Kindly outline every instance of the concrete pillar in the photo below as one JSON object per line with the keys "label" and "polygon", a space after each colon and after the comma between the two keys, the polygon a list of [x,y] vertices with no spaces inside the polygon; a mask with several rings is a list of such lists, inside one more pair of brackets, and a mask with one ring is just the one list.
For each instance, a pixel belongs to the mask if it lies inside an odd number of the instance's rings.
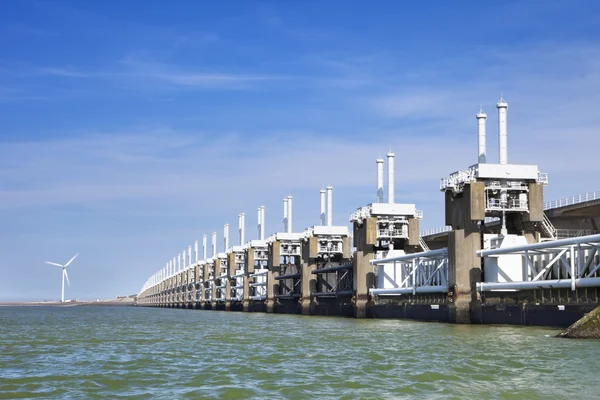
{"label": "concrete pillar", "polygon": [[230,312],[231,308],[231,276],[235,274],[235,252],[231,252],[227,255],[228,259],[228,265],[226,282],[225,305],[225,310]]}
{"label": "concrete pillar", "polygon": [[194,277],[195,275],[194,283],[195,281],[194,288],[194,292],[193,296],[194,304],[194,308],[198,308],[199,306],[199,299],[198,293],[200,292],[201,295],[202,285],[200,285],[199,289],[198,287],[200,280],[200,267],[196,261],[196,264],[194,268]]}
{"label": "concrete pillar", "polygon": [[243,311],[248,313],[249,309],[250,299],[249,300],[250,292],[250,285],[253,281],[253,278],[249,276],[254,273],[255,257],[254,248],[248,247],[245,258],[246,260],[244,281],[243,282]]}
{"label": "concrete pillar", "polygon": [[316,267],[316,262],[318,251],[318,241],[317,237],[309,237],[308,240],[302,242],[302,246],[301,293],[301,313],[304,315],[309,315],[314,313],[314,303],[312,295],[316,287],[316,275],[312,274]]}
{"label": "concrete pillar", "polygon": [[214,270],[213,274],[214,278],[213,283],[213,289],[211,293],[211,304],[213,311],[214,309],[215,311],[217,302],[216,299],[217,290],[216,289],[218,276],[220,275],[221,265],[221,261],[219,258],[215,258],[214,263]]}
{"label": "concrete pillar", "polygon": [[475,254],[481,247],[481,237],[478,226],[475,222],[465,223],[465,229],[456,230],[449,232],[448,243],[448,275],[449,297],[452,302],[449,306],[449,321],[462,324],[468,324],[472,322],[478,322],[478,317],[471,311],[476,309],[478,299],[475,284],[481,281],[481,259]]}
{"label": "concrete pillar", "polygon": [[354,291],[353,305],[355,318],[365,318],[367,315],[367,311],[370,301],[369,289],[375,286],[375,276],[373,270],[373,266],[369,263],[374,257],[374,246],[377,242],[376,221],[375,217],[369,217],[360,225],[354,221],[354,239],[357,250],[353,263]]}
{"label": "concrete pillar", "polygon": [[280,242],[277,240],[269,244],[268,255],[267,289],[266,310],[269,314],[275,312],[277,301],[276,295],[279,294],[279,281],[274,279],[280,275]]}
{"label": "concrete pillar", "polygon": [[203,310],[207,309],[206,289],[207,281],[208,281],[209,273],[208,263],[205,262],[203,265],[203,269],[202,274],[203,278],[203,283],[201,289],[201,302],[200,306]]}

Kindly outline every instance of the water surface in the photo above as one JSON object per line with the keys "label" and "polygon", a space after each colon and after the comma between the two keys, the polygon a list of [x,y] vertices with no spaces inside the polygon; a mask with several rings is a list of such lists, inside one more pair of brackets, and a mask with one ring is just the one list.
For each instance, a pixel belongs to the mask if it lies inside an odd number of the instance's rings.
{"label": "water surface", "polygon": [[600,362],[600,341],[554,339],[558,331],[544,328],[497,326],[467,326],[399,320],[360,320],[330,317],[313,317],[190,310],[123,307],[64,307],[0,307],[0,398],[144,398],[233,398],[290,399],[323,398],[340,399],[444,398],[513,399],[600,398],[600,383],[597,378]]}

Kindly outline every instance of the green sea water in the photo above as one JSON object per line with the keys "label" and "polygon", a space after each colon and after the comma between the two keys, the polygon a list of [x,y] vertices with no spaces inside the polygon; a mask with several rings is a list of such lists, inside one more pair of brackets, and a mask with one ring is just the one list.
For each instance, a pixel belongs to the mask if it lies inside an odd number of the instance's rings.
{"label": "green sea water", "polygon": [[401,398],[552,399],[563,398],[600,399],[600,341],[569,340],[553,338],[559,331],[544,328],[497,326],[465,326],[397,320],[360,320],[340,318],[130,307],[0,307],[0,398],[88,399],[93,398],[138,398],[309,399],[388,399]]}

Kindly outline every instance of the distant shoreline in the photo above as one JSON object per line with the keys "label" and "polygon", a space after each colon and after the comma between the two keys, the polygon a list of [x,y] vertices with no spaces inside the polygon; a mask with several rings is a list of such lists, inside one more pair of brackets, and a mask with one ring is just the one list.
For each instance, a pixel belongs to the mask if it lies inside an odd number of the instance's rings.
{"label": "distant shoreline", "polygon": [[63,307],[72,306],[134,306],[135,304],[134,299],[114,299],[116,300],[96,301],[83,301],[61,302],[42,301],[36,302],[0,302],[0,307],[30,306],[59,306]]}

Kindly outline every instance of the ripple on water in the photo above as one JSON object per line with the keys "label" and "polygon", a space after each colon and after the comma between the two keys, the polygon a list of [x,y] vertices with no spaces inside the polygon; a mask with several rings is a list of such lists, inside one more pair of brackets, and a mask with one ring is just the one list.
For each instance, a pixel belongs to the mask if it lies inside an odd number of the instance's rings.
{"label": "ripple on water", "polygon": [[318,397],[326,399],[389,398],[492,398],[496,399],[595,398],[600,390],[595,374],[600,364],[598,341],[564,341],[553,338],[555,331],[540,328],[463,326],[395,320],[364,320],[163,309],[88,307],[0,307],[0,397],[19,398],[108,398],[123,397],[146,398],[272,398],[301,399]]}

